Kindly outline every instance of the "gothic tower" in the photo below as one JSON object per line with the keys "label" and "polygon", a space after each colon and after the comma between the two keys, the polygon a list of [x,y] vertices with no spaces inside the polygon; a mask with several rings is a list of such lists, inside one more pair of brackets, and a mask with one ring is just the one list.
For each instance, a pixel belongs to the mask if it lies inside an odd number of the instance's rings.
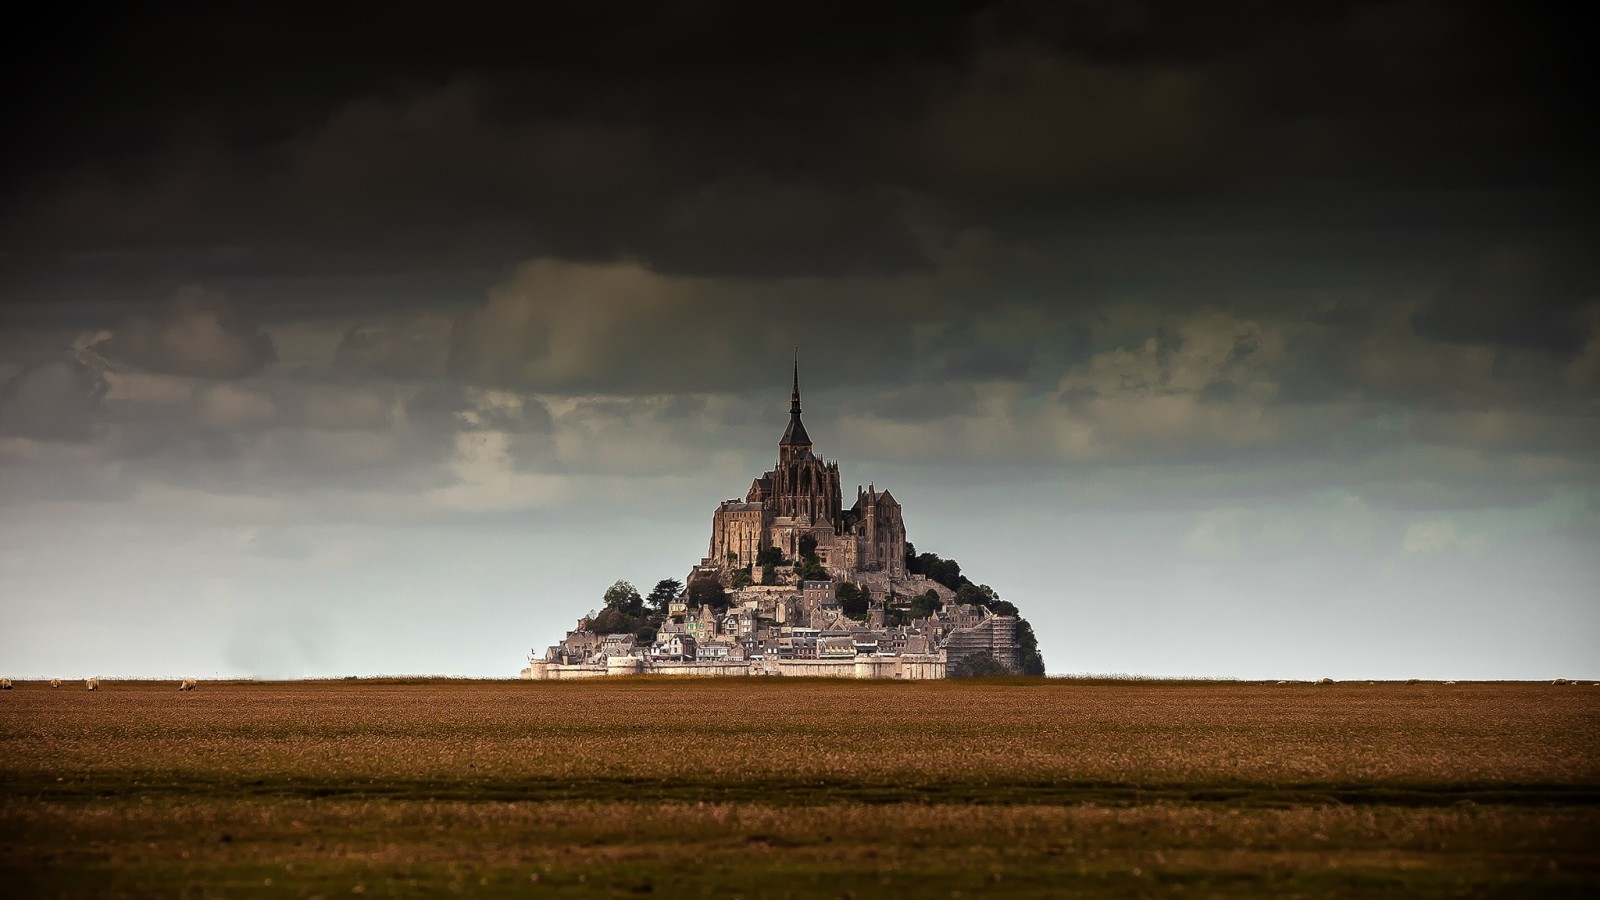
{"label": "gothic tower", "polygon": [[775,516],[800,520],[812,527],[827,526],[837,532],[841,524],[841,490],[837,464],[825,462],[814,455],[811,441],[802,422],[800,392],[798,381],[798,358],[796,354],[789,423],[779,443],[779,457],[773,473],[773,512]]}

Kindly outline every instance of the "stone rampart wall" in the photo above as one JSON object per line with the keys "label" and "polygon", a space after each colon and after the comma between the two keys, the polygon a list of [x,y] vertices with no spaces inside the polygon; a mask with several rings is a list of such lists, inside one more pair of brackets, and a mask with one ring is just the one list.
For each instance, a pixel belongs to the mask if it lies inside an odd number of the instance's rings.
{"label": "stone rampart wall", "polygon": [[651,661],[622,657],[609,659],[607,664],[564,664],[535,661],[521,671],[522,678],[532,680],[560,680],[633,674],[706,676],[771,676],[917,680],[946,678],[946,662],[941,654],[808,660],[783,660],[773,659],[713,661]]}

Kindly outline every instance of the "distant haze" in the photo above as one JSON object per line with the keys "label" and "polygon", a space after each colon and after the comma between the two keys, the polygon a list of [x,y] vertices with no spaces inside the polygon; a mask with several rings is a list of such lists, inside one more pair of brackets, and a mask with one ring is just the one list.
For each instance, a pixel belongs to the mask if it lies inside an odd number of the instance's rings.
{"label": "distant haze", "polygon": [[706,551],[712,509],[772,464],[786,417],[790,356],[799,344],[807,429],[847,482],[892,488],[917,549],[953,557],[1032,620],[1050,672],[1277,677],[1596,678],[1600,662],[1600,305],[1593,122],[1578,31],[1508,5],[1471,3],[1159,4],[930,4],[915,17],[797,10],[769,27],[735,4],[627,6],[370,19],[204,9],[45,22],[14,61],[0,189],[0,675],[288,676],[405,673],[509,676],[595,606],[611,581],[680,578]]}

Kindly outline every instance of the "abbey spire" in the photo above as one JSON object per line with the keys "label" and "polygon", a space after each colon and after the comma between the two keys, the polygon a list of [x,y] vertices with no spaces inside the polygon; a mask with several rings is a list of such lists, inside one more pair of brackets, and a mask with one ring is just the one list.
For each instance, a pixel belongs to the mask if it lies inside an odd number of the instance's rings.
{"label": "abbey spire", "polygon": [[793,385],[791,398],[790,421],[780,442],[780,447],[787,446],[799,446],[810,447],[812,444],[801,420],[801,412],[800,391],[798,381],[798,347],[795,352]]}
{"label": "abbey spire", "polygon": [[875,578],[906,578],[905,533],[901,507],[886,491],[858,496],[854,508],[844,509],[839,463],[818,457],[802,422],[797,349],[791,388],[790,419],[779,445],[776,465],[753,480],[744,498],[724,501],[713,515],[713,533],[708,555],[696,571],[716,569],[731,579],[727,573],[756,567],[760,552],[776,547],[787,560],[801,560],[811,553],[835,576],[858,581],[868,572]]}

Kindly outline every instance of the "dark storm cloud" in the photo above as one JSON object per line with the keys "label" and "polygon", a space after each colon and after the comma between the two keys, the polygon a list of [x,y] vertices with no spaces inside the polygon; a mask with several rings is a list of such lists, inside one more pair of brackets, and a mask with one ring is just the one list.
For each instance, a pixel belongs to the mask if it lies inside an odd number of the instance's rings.
{"label": "dark storm cloud", "polygon": [[804,348],[808,383],[814,386],[897,378],[915,357],[913,326],[951,306],[929,278],[749,279],[670,276],[634,263],[580,264],[540,258],[524,264],[488,291],[487,301],[459,316],[451,333],[448,370],[452,378],[468,383],[525,390],[649,394],[704,391],[747,391],[765,388],[774,372],[774,360],[786,359],[797,344]]}
{"label": "dark storm cloud", "polygon": [[257,374],[277,357],[271,338],[257,326],[249,312],[225,295],[190,286],[182,290],[155,312],[130,315],[107,337],[93,343],[89,349],[113,363],[155,373],[227,379]]}
{"label": "dark storm cloud", "polygon": [[353,374],[392,378],[435,378],[444,374],[448,357],[451,319],[441,316],[421,316],[400,321],[380,324],[352,326],[345,331],[335,350],[334,366],[341,371]]}
{"label": "dark storm cloud", "polygon": [[1592,246],[1575,247],[1564,241],[1554,246],[1507,245],[1490,248],[1466,265],[1416,316],[1413,323],[1419,332],[1463,343],[1495,343],[1568,355],[1577,353],[1591,333],[1582,307],[1600,302],[1600,267],[1595,264]]}
{"label": "dark storm cloud", "polygon": [[[1538,445],[1570,449],[1589,435],[1581,402],[1594,388],[1596,275],[1584,252],[1593,182],[1572,41],[1537,13],[1492,4],[1018,2],[869,10],[810,7],[773,19],[743,4],[428,9],[399,6],[348,19],[286,7],[247,15],[212,6],[40,32],[35,47],[59,76],[20,104],[1,187],[7,330],[29,328],[56,345],[75,328],[111,332],[80,343],[122,371],[193,379],[177,402],[115,400],[110,414],[128,446],[160,447],[159,421],[202,458],[402,461],[443,459],[461,431],[531,436],[506,452],[533,467],[550,458],[552,431],[599,440],[625,422],[676,439],[748,408],[679,409],[658,398],[682,393],[766,397],[791,348],[801,344],[807,387],[862,415],[860,448],[890,455],[907,440],[978,459],[1210,458],[1223,453],[1319,454],[1414,439],[1507,446],[1508,410],[1539,404]],[[1394,405],[1421,416],[1413,429],[1351,443],[1345,425]],[[159,313],[145,305],[196,279],[219,286],[230,300],[180,296]],[[531,395],[588,393],[625,399],[558,412]],[[281,370],[331,367],[338,377],[312,390]]]}
{"label": "dark storm cloud", "polygon": [[[1209,4],[1111,3],[919,4],[912,10],[813,7],[769,16],[743,4],[542,6],[386,7],[381,15],[301,19],[291,7],[247,14],[210,6],[45,29],[33,48],[59,77],[16,104],[15,130],[33,138],[9,147],[2,236],[18,272],[11,300],[84,273],[88,259],[116,255],[122,268],[227,269],[244,281],[265,276],[346,277],[405,269],[474,272],[480,287],[516,261],[542,256],[582,260],[635,259],[664,274],[796,277],[919,271],[930,264],[896,191],[928,196],[960,225],[981,220],[1002,236],[1133,224],[1145,231],[1172,227],[1171,200],[1270,191],[1285,200],[1255,213],[1276,229],[1314,226],[1316,215],[1297,194],[1313,183],[1368,197],[1396,184],[1529,189],[1593,184],[1575,168],[1584,148],[1565,42],[1534,12],[1480,4],[1350,3],[1303,8],[1251,2]],[[1190,227],[1225,226],[1209,211]]]}
{"label": "dark storm cloud", "polygon": [[99,373],[73,358],[63,358],[28,366],[0,386],[0,434],[73,442],[87,441],[92,437],[95,422],[108,386]]}

